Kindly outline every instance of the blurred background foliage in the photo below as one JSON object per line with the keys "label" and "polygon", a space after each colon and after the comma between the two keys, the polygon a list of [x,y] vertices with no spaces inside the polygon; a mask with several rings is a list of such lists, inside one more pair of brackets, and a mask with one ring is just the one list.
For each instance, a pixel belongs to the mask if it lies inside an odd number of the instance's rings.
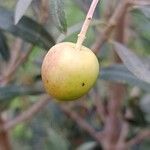
{"label": "blurred background foliage", "polygon": [[[50,10],[48,20],[44,23],[40,20],[39,9],[40,0],[33,0],[26,12],[17,25],[14,25],[13,17],[18,0],[0,0],[0,111],[9,118],[13,118],[18,115],[40,99],[40,95],[44,93],[44,91],[41,83],[40,68],[43,58],[49,48],[58,42],[67,41],[76,42],[77,35],[80,30],[87,10],[80,0],[65,0],[63,8],[58,0],[56,5],[54,0],[49,0],[51,5],[49,6]],[[88,94],[83,102],[81,107],[75,107],[76,111],[82,116],[99,132],[103,127],[103,123],[99,119],[96,113],[93,101],[93,94],[96,88],[100,94],[103,101],[107,103],[108,95],[108,83],[112,82],[123,83],[127,88],[127,94],[123,103],[122,110],[122,116],[127,110],[131,111],[133,116],[130,118],[126,118],[130,125],[130,131],[128,138],[134,137],[141,128],[149,127],[150,119],[150,83],[141,80],[132,73],[122,64],[112,64],[111,53],[112,55],[112,46],[108,43],[103,45],[101,52],[101,56],[98,52],[97,56],[102,66],[99,78],[95,87]],[[14,150],[64,150],[78,149],[79,150],[92,150],[96,149],[97,145],[90,136],[81,129],[70,119],[64,114],[56,102],[50,101],[48,105],[30,121],[26,123],[19,124],[10,131],[11,141]],[[127,32],[129,32],[129,42],[128,44],[150,67],[150,60],[149,56],[150,52],[150,7],[136,7],[130,13],[131,21]],[[87,35],[87,38],[84,44],[90,48],[96,37],[97,33],[95,29],[103,30],[108,19],[103,15],[105,8],[105,1],[102,1],[102,4],[97,7],[93,21]],[[150,149],[150,140],[145,140],[145,141],[133,147],[133,150],[146,150]],[[23,61],[13,74],[11,69],[16,65],[12,58],[15,58],[18,53],[20,54],[16,60],[21,56]],[[19,51],[16,50],[14,43],[20,38],[21,47]],[[91,0],[85,0],[86,6],[88,8]],[[6,81],[2,78],[6,75],[11,75]],[[75,102],[77,106],[81,106],[80,102]],[[62,9],[59,13],[57,9]],[[98,25],[100,25],[102,29],[99,29]],[[115,4],[113,9],[115,9],[116,5]],[[25,54],[29,57],[24,57]]]}

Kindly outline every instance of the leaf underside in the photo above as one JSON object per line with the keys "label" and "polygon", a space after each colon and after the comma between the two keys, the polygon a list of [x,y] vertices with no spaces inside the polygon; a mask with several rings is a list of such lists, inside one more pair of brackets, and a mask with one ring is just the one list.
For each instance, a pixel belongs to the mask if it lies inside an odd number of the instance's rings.
{"label": "leaf underside", "polygon": [[23,16],[28,8],[32,1],[33,0],[19,0],[17,3],[15,11],[15,23],[16,25]]}
{"label": "leaf underside", "polygon": [[138,78],[146,82],[150,83],[150,63],[143,62],[143,60],[138,57],[135,53],[127,48],[123,45],[117,42],[113,42],[114,48],[114,49],[119,56],[122,60],[125,66]]}

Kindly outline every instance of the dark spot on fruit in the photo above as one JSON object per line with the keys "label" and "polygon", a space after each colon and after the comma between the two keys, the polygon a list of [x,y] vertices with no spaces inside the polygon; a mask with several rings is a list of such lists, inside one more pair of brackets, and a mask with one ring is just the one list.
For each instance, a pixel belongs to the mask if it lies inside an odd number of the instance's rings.
{"label": "dark spot on fruit", "polygon": [[85,83],[83,81],[82,86],[85,86]]}

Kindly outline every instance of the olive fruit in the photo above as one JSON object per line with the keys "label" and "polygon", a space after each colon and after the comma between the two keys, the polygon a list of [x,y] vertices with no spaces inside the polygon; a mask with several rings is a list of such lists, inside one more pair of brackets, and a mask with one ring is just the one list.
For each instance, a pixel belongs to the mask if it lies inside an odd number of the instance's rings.
{"label": "olive fruit", "polygon": [[57,99],[57,100],[66,101],[70,101],[79,98],[88,92],[92,87],[96,81],[97,78],[99,73],[99,63],[94,53],[89,49],[82,45],[80,50],[79,50],[75,48],[76,44],[69,42],[64,42],[55,45],[49,50],[44,59],[42,65],[41,73],[44,86],[48,94]]}

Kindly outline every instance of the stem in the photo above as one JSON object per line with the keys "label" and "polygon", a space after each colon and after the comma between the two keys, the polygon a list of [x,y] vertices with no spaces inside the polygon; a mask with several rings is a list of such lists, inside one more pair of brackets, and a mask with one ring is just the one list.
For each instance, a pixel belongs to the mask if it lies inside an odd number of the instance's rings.
{"label": "stem", "polygon": [[95,9],[99,0],[93,0],[89,10],[87,14],[86,18],[84,22],[81,30],[79,34],[78,35],[77,43],[76,44],[76,48],[75,46],[76,50],[80,50],[83,42],[84,41],[86,36],[85,36],[89,26],[91,22],[91,20],[93,16]]}
{"label": "stem", "polygon": [[144,140],[144,139],[148,139],[150,136],[150,129],[144,129],[138,133],[135,137],[126,143],[127,147],[129,147],[129,148],[133,146],[134,145],[138,144]]}
{"label": "stem", "polygon": [[[4,131],[0,131],[0,150],[10,150],[11,148],[10,141],[9,140],[8,131],[6,130]],[[2,127],[4,123],[4,121],[0,113],[0,127]]]}

